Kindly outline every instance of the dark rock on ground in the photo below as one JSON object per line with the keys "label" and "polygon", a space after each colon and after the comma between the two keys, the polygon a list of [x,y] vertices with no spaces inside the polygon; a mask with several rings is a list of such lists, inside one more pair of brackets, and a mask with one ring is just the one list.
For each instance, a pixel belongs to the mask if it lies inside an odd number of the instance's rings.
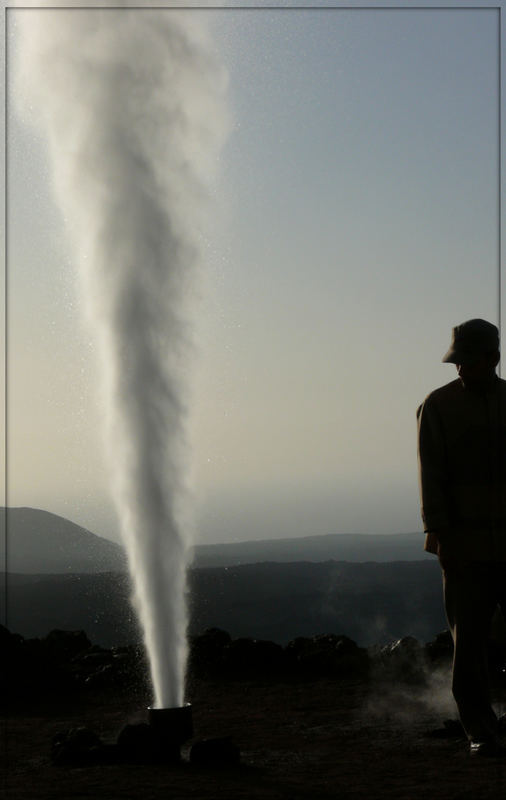
{"label": "dark rock on ground", "polygon": [[111,664],[114,659],[114,654],[112,650],[108,650],[97,645],[93,645],[80,656],[80,661],[90,667],[99,667]]}
{"label": "dark rock on ground", "polygon": [[[308,680],[324,677],[367,677],[372,667],[375,678],[397,679],[407,683],[422,683],[427,673],[442,666],[449,668],[454,644],[447,630],[423,647],[414,637],[404,637],[386,645],[365,649],[345,635],[325,634],[294,639],[284,648],[274,642],[247,638],[232,639],[228,632],[214,628],[190,639],[188,680],[215,679],[266,679],[275,681],[303,677]],[[5,656],[0,663],[0,688],[10,690],[1,694],[5,702],[30,702],[49,693],[71,693],[80,687],[92,691],[104,690],[125,691],[140,695],[149,691],[149,670],[143,647],[127,646],[108,649],[91,644],[83,631],[53,631],[42,639],[26,639],[0,627],[0,645]],[[499,642],[491,641],[491,672],[496,685],[506,681],[506,656]]]}
{"label": "dark rock on ground", "polygon": [[168,745],[158,733],[148,723],[125,724],[118,737],[117,745],[121,760],[132,763],[142,764],[157,763],[177,763],[180,759],[180,748],[176,745]]}
{"label": "dark rock on ground", "polygon": [[230,644],[231,640],[229,633],[218,628],[208,628],[201,635],[190,637],[190,648],[188,668],[191,676],[195,678],[204,678],[220,675],[223,666],[224,654],[225,648]]}
{"label": "dark rock on ground", "polygon": [[51,750],[51,757],[54,764],[59,765],[88,765],[94,763],[99,750],[102,745],[100,738],[92,731],[85,727],[78,727],[62,732],[57,733],[53,738]]}
{"label": "dark rock on ground", "polygon": [[92,645],[83,631],[66,631],[54,630],[42,639],[26,639],[0,626],[0,645],[2,649],[2,658],[0,662],[0,699],[3,707],[19,703],[31,703],[52,693],[71,694],[80,688],[87,687],[90,691],[104,688],[129,690],[133,693],[145,691],[148,687],[148,665],[142,648],[133,646],[109,650]]}
{"label": "dark rock on ground", "polygon": [[223,671],[225,675],[243,679],[249,677],[273,677],[282,673],[285,663],[283,648],[275,642],[245,638],[241,638],[230,641],[223,650]]}
{"label": "dark rock on ground", "polygon": [[76,681],[72,661],[76,654],[92,646],[83,631],[53,631],[43,639],[30,640],[9,632],[4,627],[0,634],[2,646],[2,659],[0,669],[0,693],[3,705],[7,705],[9,702],[30,701],[51,691],[57,691],[61,693],[72,692],[75,688]]}
{"label": "dark rock on ground", "polygon": [[112,664],[105,664],[100,666],[89,675],[85,680],[85,684],[90,688],[114,688],[120,683],[120,679],[118,673]]}
{"label": "dark rock on ground", "polygon": [[387,682],[400,681],[406,684],[425,685],[427,678],[427,662],[424,647],[413,637],[404,637],[380,648],[371,648],[369,652],[374,663],[374,673],[376,680],[381,680]]}
{"label": "dark rock on ground", "polygon": [[286,648],[286,652],[292,667],[305,676],[316,676],[320,677],[333,675],[340,676],[366,676],[369,668],[369,658],[366,650],[360,647],[348,637],[343,635],[326,634],[312,637],[313,638],[299,637],[289,642]]}
{"label": "dark rock on ground", "polygon": [[444,630],[436,635],[436,637],[425,645],[425,652],[428,660],[433,666],[452,661],[454,646],[450,630]]}
{"label": "dark rock on ground", "polygon": [[190,763],[198,766],[217,767],[235,766],[239,764],[240,760],[240,750],[232,741],[231,737],[223,737],[219,738],[207,739],[194,742],[190,750],[189,757]]}
{"label": "dark rock on ground", "polygon": [[247,677],[262,677],[280,675],[285,671],[287,663],[283,648],[274,642],[247,638],[232,639],[228,633],[216,628],[205,630],[202,635],[192,637],[190,641],[189,670],[190,678],[196,679],[225,676],[232,678],[243,679]]}
{"label": "dark rock on ground", "polygon": [[46,652],[48,656],[54,663],[65,662],[93,647],[85,632],[81,630],[77,631],[52,630],[42,641]]}

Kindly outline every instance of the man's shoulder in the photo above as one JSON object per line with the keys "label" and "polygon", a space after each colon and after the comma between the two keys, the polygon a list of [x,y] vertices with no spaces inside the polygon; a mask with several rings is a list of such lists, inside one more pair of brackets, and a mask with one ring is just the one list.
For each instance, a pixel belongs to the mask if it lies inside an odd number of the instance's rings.
{"label": "man's shoulder", "polygon": [[[440,401],[450,400],[458,396],[464,396],[466,392],[461,380],[458,378],[442,386],[437,388],[428,394],[424,401],[425,402],[429,400],[437,402]],[[502,394],[506,394],[506,381],[498,376],[496,376],[495,383],[492,384],[491,389],[492,393],[498,391]]]}
{"label": "man's shoulder", "polygon": [[[417,411],[418,416],[423,408],[436,409],[454,408],[456,403],[463,402],[466,395],[466,391],[460,379],[458,378],[449,383],[437,388],[428,394]],[[498,392],[502,402],[506,402],[506,380],[497,377],[497,384]]]}
{"label": "man's shoulder", "polygon": [[458,378],[449,383],[437,388],[429,393],[423,401],[422,406],[427,405],[438,405],[453,401],[457,397],[462,396],[463,390],[463,386],[461,380]]}

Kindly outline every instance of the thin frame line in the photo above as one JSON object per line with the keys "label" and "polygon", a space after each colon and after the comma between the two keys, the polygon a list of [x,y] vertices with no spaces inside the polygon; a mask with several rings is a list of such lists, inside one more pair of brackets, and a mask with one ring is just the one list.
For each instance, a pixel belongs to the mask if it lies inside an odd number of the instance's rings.
{"label": "thin frame line", "polygon": [[8,9],[4,8],[4,76],[5,86],[4,109],[4,176],[5,186],[4,209],[4,350],[4,503],[4,542],[3,546],[4,564],[4,625],[8,629],[8,551],[9,533],[8,528],[9,516],[8,509],[9,505],[8,498],[8,395],[7,387],[8,383],[8,288],[9,284],[8,257],[8,138],[7,134],[8,118],[8,42],[7,29]]}
{"label": "thin frame line", "polygon": [[496,4],[477,6],[405,6],[401,4],[386,6],[330,6],[326,5],[316,6],[252,6],[201,6],[193,5],[185,6],[181,5],[175,6],[104,6],[97,5],[85,6],[66,5],[58,6],[23,6],[9,5],[5,8],[17,10],[55,11],[60,10],[115,11],[146,11],[169,10],[175,11],[182,10],[217,11],[295,11],[299,10],[310,11],[337,11],[341,10],[354,11],[459,11],[484,11],[493,10],[500,11],[502,7]]}
{"label": "thin frame line", "polygon": [[[498,14],[499,19],[498,26],[498,274],[497,278],[498,290],[498,323],[500,342],[501,344],[502,335],[502,8],[498,7]],[[503,372],[501,362],[499,362],[499,375],[502,376]]]}

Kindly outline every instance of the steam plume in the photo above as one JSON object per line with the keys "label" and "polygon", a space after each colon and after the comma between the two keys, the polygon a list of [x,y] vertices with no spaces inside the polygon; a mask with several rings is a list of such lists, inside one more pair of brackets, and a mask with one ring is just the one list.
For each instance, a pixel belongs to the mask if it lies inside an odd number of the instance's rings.
{"label": "steam plume", "polygon": [[52,162],[54,193],[65,217],[80,268],[88,316],[97,333],[102,357],[108,450],[115,497],[134,586],[134,595],[149,654],[156,707],[181,706],[186,652],[185,566],[192,531],[188,502],[185,418],[188,360],[191,354],[191,301],[195,290],[207,209],[206,186],[212,175],[227,127],[224,103],[225,76],[193,11],[103,10],[27,10],[14,13],[21,34],[15,93],[24,116],[46,132]]}

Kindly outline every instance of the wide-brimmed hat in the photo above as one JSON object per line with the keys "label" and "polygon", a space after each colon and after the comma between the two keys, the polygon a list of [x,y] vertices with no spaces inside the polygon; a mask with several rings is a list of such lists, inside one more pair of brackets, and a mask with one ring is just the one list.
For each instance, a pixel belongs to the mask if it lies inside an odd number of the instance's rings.
{"label": "wide-brimmed hat", "polygon": [[443,358],[442,362],[463,364],[474,360],[484,354],[490,352],[499,351],[499,332],[496,326],[482,319],[471,319],[453,328],[451,346]]}

